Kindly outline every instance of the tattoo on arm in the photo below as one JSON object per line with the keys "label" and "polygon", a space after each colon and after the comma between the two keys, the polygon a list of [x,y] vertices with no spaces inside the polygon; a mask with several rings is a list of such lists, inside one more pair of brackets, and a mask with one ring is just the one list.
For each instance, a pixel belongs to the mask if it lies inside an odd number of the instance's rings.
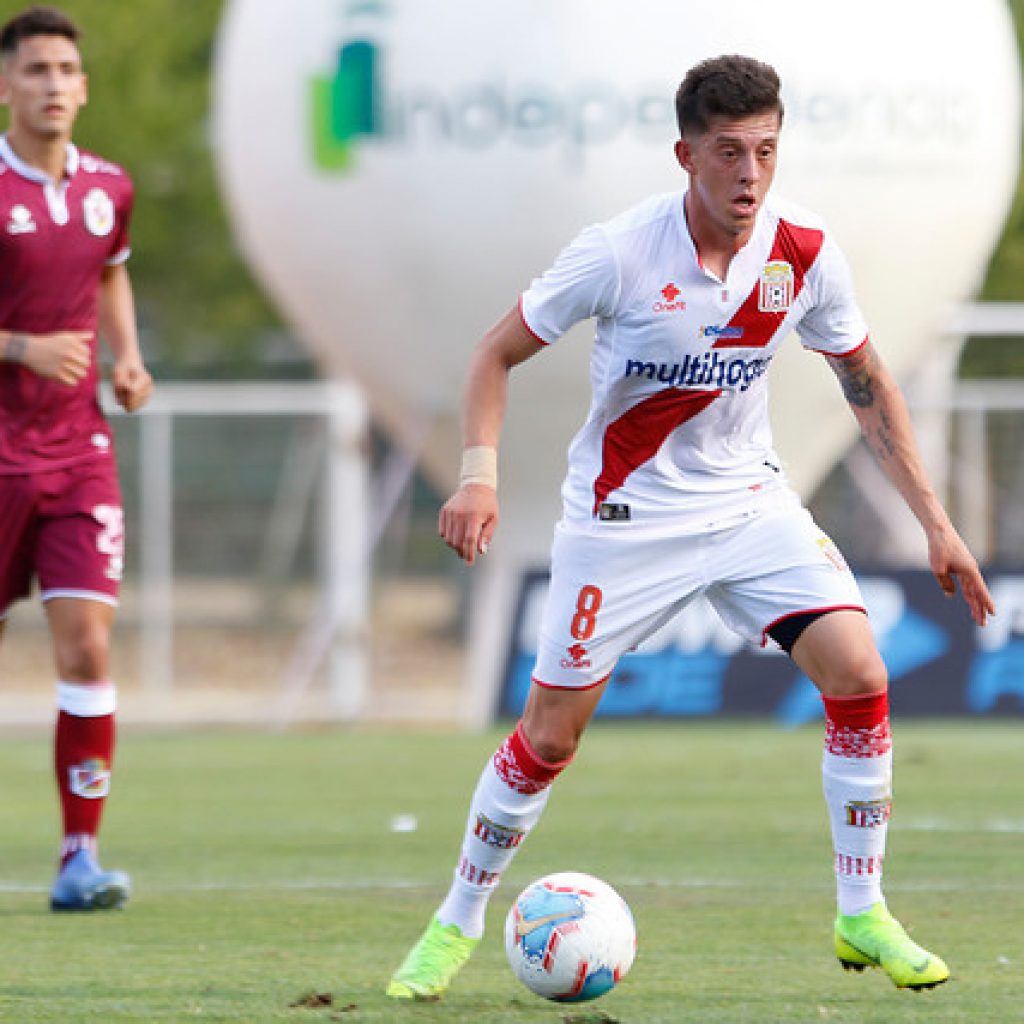
{"label": "tattoo on arm", "polygon": [[893,424],[888,414],[882,409],[880,419],[875,435],[875,442],[873,446],[877,457],[880,461],[884,461],[886,457],[891,457],[896,454],[897,448],[893,434]]}
{"label": "tattoo on arm", "polygon": [[853,406],[866,409],[875,403],[875,383],[874,372],[876,365],[876,358],[871,347],[866,347],[867,351],[861,350],[846,358],[829,360],[838,378],[847,401]]}
{"label": "tattoo on arm", "polygon": [[864,419],[859,416],[866,441],[880,464],[899,457],[901,447],[899,426],[893,417],[881,372],[882,364],[870,343],[846,358],[830,358],[829,362],[839,380],[847,400],[855,410],[871,410],[871,415]]}
{"label": "tattoo on arm", "polygon": [[25,335],[11,334],[4,345],[3,358],[7,362],[22,363],[28,346],[28,339]]}

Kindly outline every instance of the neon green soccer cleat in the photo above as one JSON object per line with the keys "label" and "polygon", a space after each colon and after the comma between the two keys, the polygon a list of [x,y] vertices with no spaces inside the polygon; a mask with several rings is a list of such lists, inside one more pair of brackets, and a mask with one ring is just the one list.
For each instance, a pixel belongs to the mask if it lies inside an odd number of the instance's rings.
{"label": "neon green soccer cleat", "polygon": [[834,932],[836,955],[845,969],[863,971],[865,967],[878,966],[885,971],[897,987],[918,990],[933,988],[949,979],[949,969],[942,959],[913,942],[900,924],[889,912],[884,903],[878,902],[869,910],[858,915],[837,915]]}
{"label": "neon green soccer cleat", "polygon": [[412,999],[427,1001],[440,999],[456,974],[469,958],[480,940],[464,937],[457,925],[444,926],[435,918],[411,950],[388,984],[386,991],[387,996],[398,999]]}

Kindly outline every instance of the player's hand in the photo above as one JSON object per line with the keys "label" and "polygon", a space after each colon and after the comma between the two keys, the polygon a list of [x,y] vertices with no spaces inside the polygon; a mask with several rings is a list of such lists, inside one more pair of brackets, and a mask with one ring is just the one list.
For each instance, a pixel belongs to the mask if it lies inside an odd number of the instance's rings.
{"label": "player's hand", "polygon": [[973,620],[980,626],[984,626],[989,615],[995,614],[995,605],[977,563],[958,534],[951,529],[929,536],[929,560],[931,568],[945,594],[950,597],[955,596],[958,580],[962,596],[968,605]]}
{"label": "player's hand", "polygon": [[92,336],[91,332],[77,331],[62,331],[35,335],[15,333],[5,343],[4,354],[7,361],[18,362],[42,378],[56,381],[70,387],[77,385],[89,372],[92,359],[92,350],[89,343]]}
{"label": "player's hand", "polygon": [[128,360],[115,363],[111,373],[111,381],[116,401],[128,413],[134,412],[147,401],[153,389],[153,381],[151,375],[139,361]]}
{"label": "player's hand", "polygon": [[495,489],[484,484],[467,484],[459,489],[443,506],[439,515],[439,535],[469,566],[474,563],[477,554],[485,554],[498,523],[499,517],[497,495]]}

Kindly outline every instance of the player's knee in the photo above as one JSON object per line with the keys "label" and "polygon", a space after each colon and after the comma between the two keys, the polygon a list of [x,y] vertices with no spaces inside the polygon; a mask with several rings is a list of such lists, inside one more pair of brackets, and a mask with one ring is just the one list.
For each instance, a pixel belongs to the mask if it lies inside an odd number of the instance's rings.
{"label": "player's knee", "polygon": [[578,747],[582,730],[577,730],[572,724],[560,719],[533,721],[527,723],[524,718],[524,733],[531,748],[537,757],[548,764],[559,764],[567,762],[573,758]]}
{"label": "player's knee", "polygon": [[55,641],[58,670],[62,678],[69,681],[89,681],[105,679],[108,675],[110,639],[109,630],[102,624],[85,621],[65,631]]}
{"label": "player's knee", "polygon": [[846,659],[840,664],[835,666],[824,689],[828,694],[836,696],[853,696],[878,693],[886,690],[888,685],[888,674],[883,660],[877,651],[872,650],[855,657]]}

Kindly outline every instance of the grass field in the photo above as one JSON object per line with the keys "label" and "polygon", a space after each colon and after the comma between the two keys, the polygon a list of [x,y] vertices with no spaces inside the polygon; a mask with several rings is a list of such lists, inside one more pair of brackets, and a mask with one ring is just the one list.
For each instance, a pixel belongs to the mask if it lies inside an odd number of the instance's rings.
{"label": "grass field", "polygon": [[[954,972],[951,983],[930,993],[898,992],[881,973],[846,974],[829,954],[832,896],[830,853],[819,781],[819,730],[786,732],[756,725],[600,726],[587,733],[578,761],[558,784],[541,827],[522,848],[490,912],[488,936],[443,1003],[406,1006],[385,1000],[382,986],[446,888],[475,775],[500,736],[315,731],[303,734],[201,733],[123,737],[103,846],[105,862],[132,871],[137,893],[124,913],[57,917],[44,909],[57,833],[48,739],[4,739],[0,756],[0,1021],[11,1022],[291,1021],[296,1022],[621,1022],[625,1024],[968,1022],[1024,1021],[1024,751],[1020,724],[899,724],[896,730],[896,802],[887,867],[889,903],[918,939],[945,955]],[[615,992],[588,1007],[567,1008],[543,1002],[519,987],[505,965],[500,924],[517,888],[539,874],[567,868],[590,871],[616,884],[631,903],[638,923],[639,952],[633,971]],[[331,994],[329,1006],[291,1005],[313,992]],[[416,831],[392,831],[396,815],[415,815]]]}

